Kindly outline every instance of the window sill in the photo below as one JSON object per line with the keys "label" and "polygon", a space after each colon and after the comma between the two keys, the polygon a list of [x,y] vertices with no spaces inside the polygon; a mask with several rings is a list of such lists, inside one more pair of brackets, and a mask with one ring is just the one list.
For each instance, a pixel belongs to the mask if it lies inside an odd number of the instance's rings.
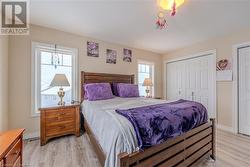
{"label": "window sill", "polygon": [[33,118],[40,117],[40,113],[38,112],[32,112],[31,117]]}

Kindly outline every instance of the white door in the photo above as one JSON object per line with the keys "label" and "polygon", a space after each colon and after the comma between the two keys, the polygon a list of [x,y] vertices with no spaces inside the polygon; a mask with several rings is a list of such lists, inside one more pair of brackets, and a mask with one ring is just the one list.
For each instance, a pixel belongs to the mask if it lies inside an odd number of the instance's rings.
{"label": "white door", "polygon": [[215,76],[215,63],[213,57],[215,55],[209,54],[211,55],[206,55],[194,58],[173,62],[167,64],[167,99],[175,100],[180,98],[188,100],[195,101],[202,103],[206,108],[208,112],[210,118],[216,118],[215,105],[215,98],[214,89],[216,85]]}
{"label": "white door", "polygon": [[240,48],[238,53],[239,67],[239,132],[243,134],[250,135],[250,46],[248,47]]}
{"label": "white door", "polygon": [[168,64],[167,65],[167,96],[169,99],[176,100],[181,99],[185,99],[186,95],[185,88],[186,85],[185,80],[185,62],[183,61],[179,61],[177,62],[172,62]]}
{"label": "white door", "polygon": [[215,98],[213,94],[215,92],[213,91],[215,84],[215,79],[213,79],[213,75],[215,68],[214,69],[213,59],[213,55],[205,55],[207,56],[203,56],[193,59],[187,60],[186,65],[186,99],[194,101],[201,103],[205,106],[208,111],[208,113],[210,118],[214,118],[216,117],[215,110],[213,104],[214,98]]}

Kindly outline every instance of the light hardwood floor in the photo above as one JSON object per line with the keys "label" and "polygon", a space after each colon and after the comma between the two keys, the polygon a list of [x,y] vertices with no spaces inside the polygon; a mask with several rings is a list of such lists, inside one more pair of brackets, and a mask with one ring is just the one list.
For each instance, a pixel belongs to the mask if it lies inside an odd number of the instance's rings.
{"label": "light hardwood floor", "polygon": [[[40,140],[26,141],[24,147],[24,164],[30,167],[100,167],[100,164],[93,150],[88,138],[86,134],[85,134],[78,138],[73,136],[62,137],[51,141],[43,147],[40,147]],[[250,137],[239,135],[235,135],[222,131],[217,130],[217,159],[215,162],[210,159],[205,159],[202,161],[197,163],[196,167],[250,167]]]}

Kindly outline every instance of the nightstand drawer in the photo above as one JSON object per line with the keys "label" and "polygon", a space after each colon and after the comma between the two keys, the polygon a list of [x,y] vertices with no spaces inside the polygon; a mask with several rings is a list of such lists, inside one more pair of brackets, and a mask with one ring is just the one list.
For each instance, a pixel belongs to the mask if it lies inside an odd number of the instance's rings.
{"label": "nightstand drawer", "polygon": [[63,109],[65,110],[60,109],[62,110],[51,110],[46,112],[46,120],[56,121],[57,120],[67,120],[72,119],[73,121],[75,114],[75,110],[73,109]]}
{"label": "nightstand drawer", "polygon": [[45,125],[47,129],[51,127],[59,125],[59,126],[62,125],[69,125],[73,124],[74,126],[74,120],[70,119],[68,120],[64,120],[50,121],[46,121],[46,125]]}
{"label": "nightstand drawer", "polygon": [[19,156],[21,152],[21,148],[22,142],[21,144],[22,140],[21,142],[20,138],[14,146],[9,152],[6,156],[5,158],[6,160],[6,165],[9,166],[14,166],[15,163]]}
{"label": "nightstand drawer", "polygon": [[65,123],[67,122],[65,122],[56,124],[52,125],[54,124],[48,125],[46,127],[46,136],[52,136],[59,135],[67,133],[74,132],[75,130],[75,126],[74,121],[70,122]]}

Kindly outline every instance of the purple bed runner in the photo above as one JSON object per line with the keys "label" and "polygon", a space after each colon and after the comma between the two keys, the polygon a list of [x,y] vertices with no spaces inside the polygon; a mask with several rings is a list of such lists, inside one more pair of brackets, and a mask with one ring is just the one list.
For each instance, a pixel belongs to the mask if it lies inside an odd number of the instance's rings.
{"label": "purple bed runner", "polygon": [[208,121],[208,117],[206,108],[201,104],[196,102],[184,100],[181,99],[175,102],[153,105],[123,110],[117,109],[116,112],[122,115],[128,119],[132,124],[135,130],[138,143],[140,149],[144,149],[151,146],[162,143],[168,139],[178,136],[198,126],[207,122]]}

